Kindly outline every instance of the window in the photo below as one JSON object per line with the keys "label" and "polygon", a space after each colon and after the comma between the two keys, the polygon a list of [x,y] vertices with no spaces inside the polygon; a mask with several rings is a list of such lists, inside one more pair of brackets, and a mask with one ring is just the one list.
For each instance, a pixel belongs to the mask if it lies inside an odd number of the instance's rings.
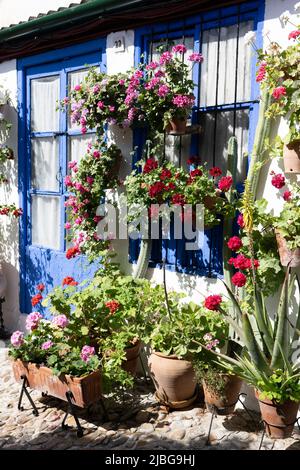
{"label": "window", "polygon": [[[244,44],[244,35],[251,30],[259,30],[263,12],[262,2],[249,2],[239,6],[225,8],[165,25],[154,25],[137,31],[136,45],[141,54],[136,53],[136,62],[155,59],[157,45],[163,43],[170,47],[179,42],[184,43],[188,51],[186,56],[193,51],[203,53],[204,63],[193,68],[196,102],[192,115],[192,124],[201,124],[201,130],[198,134],[182,136],[164,136],[164,152],[169,160],[188,169],[187,160],[191,155],[199,155],[201,163],[207,162],[208,166],[220,166],[222,170],[226,170],[226,153],[228,140],[233,134],[237,137],[239,150],[237,174],[239,183],[243,181],[246,175],[248,153],[251,149],[253,132],[256,124],[258,103],[258,89],[255,80],[255,60],[250,47]],[[195,273],[207,276],[216,276],[222,274],[222,226],[205,231],[205,242],[202,250],[195,252],[184,251],[184,241],[171,239],[162,241],[153,241],[151,260],[151,266],[160,266],[162,258],[166,258],[168,268],[180,272]],[[139,248],[137,242],[131,242],[130,251],[130,258],[133,263],[137,260]],[[135,131],[135,144],[141,145],[146,136],[140,131]]]}

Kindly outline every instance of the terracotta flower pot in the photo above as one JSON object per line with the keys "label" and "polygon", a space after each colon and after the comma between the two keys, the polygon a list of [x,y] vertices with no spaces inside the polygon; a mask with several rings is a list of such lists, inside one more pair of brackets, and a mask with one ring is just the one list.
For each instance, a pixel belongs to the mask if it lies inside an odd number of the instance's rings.
{"label": "terracotta flower pot", "polygon": [[279,230],[275,230],[276,237],[278,248],[280,259],[282,266],[287,266],[290,262],[290,267],[299,267],[300,265],[300,247],[293,250],[290,250],[287,245],[287,243],[285,239],[281,234]]}
{"label": "terracotta flower pot", "polygon": [[283,150],[284,165],[285,173],[293,173],[297,174],[300,173],[300,140],[298,140],[286,145],[284,145]]}
{"label": "terracotta flower pot", "polygon": [[153,352],[150,356],[148,361],[150,372],[156,388],[157,396],[160,402],[172,408],[178,409],[186,407],[195,401],[197,397],[196,388],[197,382],[194,370],[190,361],[180,359],[173,355],[168,356],[158,352]]}
{"label": "terracotta flower pot", "polygon": [[227,415],[233,413],[241,390],[242,380],[238,377],[234,375],[221,374],[222,380],[225,380],[224,390],[222,394],[215,390],[213,390],[203,379],[204,398],[208,410],[212,412],[213,411],[220,415]]}
{"label": "terracotta flower pot", "polygon": [[138,363],[139,354],[140,354],[141,343],[139,340],[134,346],[126,349],[126,361],[123,362],[122,367],[124,370],[132,375],[136,375]]}
{"label": "terracotta flower pot", "polygon": [[101,398],[102,390],[101,375],[101,371],[96,371],[81,377],[75,377],[67,375],[54,376],[50,368],[32,363],[23,362],[19,359],[12,362],[14,377],[17,382],[21,382],[21,376],[25,374],[29,387],[60,399],[66,401],[66,392],[71,391],[74,398],[74,403],[78,406],[83,408],[95,402]]}
{"label": "terracotta flower pot", "polygon": [[186,130],[187,123],[187,119],[185,118],[173,118],[170,122],[166,129],[167,132],[176,134],[174,133],[184,134]]}
{"label": "terracotta flower pot", "polygon": [[293,431],[294,426],[296,419],[299,407],[299,402],[296,402],[288,400],[280,404],[274,402],[268,399],[259,399],[259,391],[255,390],[255,395],[258,400],[262,418],[265,423],[266,428],[266,432],[269,437],[276,439],[282,439],[290,437]]}

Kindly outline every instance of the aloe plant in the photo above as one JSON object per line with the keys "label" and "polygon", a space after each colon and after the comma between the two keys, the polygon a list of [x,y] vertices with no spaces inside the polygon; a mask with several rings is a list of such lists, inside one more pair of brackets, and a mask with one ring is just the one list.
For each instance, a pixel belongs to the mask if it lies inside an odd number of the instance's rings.
{"label": "aloe plant", "polygon": [[297,361],[300,345],[299,337],[300,315],[300,304],[293,321],[289,319],[292,302],[295,298],[294,292],[295,286],[300,293],[299,279],[295,274],[291,275],[289,268],[282,286],[280,299],[274,321],[270,321],[272,317],[268,311],[265,299],[261,291],[255,285],[253,296],[253,313],[244,312],[239,300],[235,296],[230,287],[226,285],[227,290],[236,312],[240,312],[238,318],[232,319],[228,313],[222,311],[230,326],[234,329],[237,336],[244,347],[242,355],[234,358],[218,353],[220,365],[239,376],[248,383],[259,389],[263,396],[281,402],[287,399],[300,400],[300,365]]}

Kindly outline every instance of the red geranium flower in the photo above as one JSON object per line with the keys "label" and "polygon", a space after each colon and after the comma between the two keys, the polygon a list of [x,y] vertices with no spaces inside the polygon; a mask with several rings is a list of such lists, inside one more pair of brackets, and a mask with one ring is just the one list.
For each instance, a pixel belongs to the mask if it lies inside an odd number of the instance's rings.
{"label": "red geranium flower", "polygon": [[168,191],[170,191],[176,189],[176,187],[174,183],[172,182],[168,183],[165,187],[165,190]]}
{"label": "red geranium flower", "polygon": [[286,95],[286,88],[284,86],[281,86],[277,87],[273,90],[272,95],[276,100],[280,99],[281,97]]}
{"label": "red geranium flower", "polygon": [[283,197],[286,202],[290,201],[291,199],[292,194],[291,191],[288,190],[284,192]]}
{"label": "red geranium flower", "polygon": [[240,272],[236,272],[232,277],[232,279],[231,279],[233,284],[238,287],[243,287],[246,283],[247,280],[246,275]]}
{"label": "red geranium flower", "polygon": [[77,286],[78,284],[79,283],[75,281],[73,277],[69,276],[68,276],[64,278],[62,282],[62,286],[68,285],[73,286]]}
{"label": "red geranium flower", "polygon": [[230,250],[234,251],[238,251],[243,245],[242,240],[237,236],[233,236],[228,240],[227,245],[228,246]]}
{"label": "red geranium flower", "polygon": [[222,170],[218,167],[212,167],[209,171],[210,175],[214,177],[218,177],[218,176],[222,175]]}
{"label": "red geranium flower", "polygon": [[31,302],[31,303],[33,307],[37,305],[43,298],[41,294],[36,294],[36,295],[32,297]]}
{"label": "red geranium flower", "polygon": [[20,207],[19,209],[17,209],[13,211],[13,215],[16,217],[20,217],[23,213],[23,211]]}
{"label": "red geranium flower", "polygon": [[226,176],[224,177],[223,177],[219,180],[218,187],[222,192],[226,192],[231,188],[233,181],[231,176]]}
{"label": "red geranium flower", "polygon": [[163,181],[172,177],[172,174],[170,170],[165,168],[164,168],[161,173],[160,176],[160,180],[162,180]]}
{"label": "red geranium flower", "polygon": [[[251,260],[252,259],[248,258],[242,254],[238,254],[237,257],[233,258],[233,257],[229,259],[228,263],[233,265],[236,269],[244,270],[251,269],[252,265]],[[253,263],[255,268],[258,268],[259,264],[259,262],[258,260],[254,260]]]}
{"label": "red geranium flower", "polygon": [[190,165],[198,164],[200,160],[199,157],[200,156],[192,156],[187,160],[187,164]]}
{"label": "red geranium flower", "polygon": [[190,177],[193,178],[197,177],[198,176],[202,176],[203,174],[203,172],[198,168],[195,169],[191,171],[190,172]]}
{"label": "red geranium flower", "polygon": [[280,189],[284,186],[285,186],[285,179],[284,175],[280,174],[274,174],[272,178],[271,183],[275,188]]}
{"label": "red geranium flower", "polygon": [[266,70],[267,62],[263,61],[262,61],[259,67],[256,78],[256,82],[260,82],[263,81],[266,75]]}
{"label": "red geranium flower", "polygon": [[120,304],[117,300],[106,301],[105,305],[109,310],[111,315],[112,315],[119,309],[120,305]]}
{"label": "red geranium flower", "polygon": [[244,228],[245,224],[244,221],[243,214],[239,214],[237,218],[237,224],[241,227],[239,228]]}
{"label": "red geranium flower", "polygon": [[177,205],[181,205],[182,207],[185,203],[185,198],[183,194],[176,194],[172,196],[172,204]]}
{"label": "red geranium flower", "polygon": [[45,288],[45,285],[42,283],[41,283],[37,285],[36,288],[38,291],[43,292]]}
{"label": "red geranium flower", "polygon": [[148,158],[145,164],[143,169],[143,173],[146,174],[152,171],[158,167],[158,163],[154,158],[150,158],[149,160]]}
{"label": "red geranium flower", "polygon": [[69,259],[70,259],[76,256],[80,253],[80,251],[78,247],[72,247],[68,249],[66,253],[66,258]]}
{"label": "red geranium flower", "polygon": [[165,189],[165,184],[159,181],[150,186],[149,191],[149,196],[152,198],[156,197],[159,194]]}
{"label": "red geranium flower", "polygon": [[208,309],[214,311],[218,311],[221,303],[222,302],[222,298],[221,295],[211,295],[207,297],[206,297],[204,301],[204,306]]}
{"label": "red geranium flower", "polygon": [[297,39],[300,34],[300,30],[293,30],[295,31],[291,31],[288,36],[289,41],[291,39],[295,39],[293,40]]}

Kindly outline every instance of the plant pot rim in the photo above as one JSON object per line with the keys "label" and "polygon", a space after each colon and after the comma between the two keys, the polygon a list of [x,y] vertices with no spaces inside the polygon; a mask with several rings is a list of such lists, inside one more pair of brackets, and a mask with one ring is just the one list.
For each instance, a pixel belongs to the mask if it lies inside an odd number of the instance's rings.
{"label": "plant pot rim", "polygon": [[160,357],[167,358],[165,359],[178,360],[180,361],[191,362],[187,359],[183,359],[178,357],[177,355],[173,354],[168,355],[161,352],[157,351],[153,349],[152,350],[152,354],[154,354]]}
{"label": "plant pot rim", "polygon": [[[74,381],[80,381],[85,378],[92,375],[93,374],[97,374],[101,372],[101,368],[98,369],[84,374],[85,375],[77,376],[61,373],[58,377],[59,379],[66,378],[69,380]],[[25,361],[19,358],[15,359],[12,359],[12,363],[17,361],[22,363],[25,367],[31,365],[32,365],[37,368],[43,368],[43,369],[48,371],[53,375],[54,375],[51,369],[47,366],[43,364],[39,364],[34,362],[29,361]]]}
{"label": "plant pot rim", "polygon": [[299,401],[295,401],[290,399],[287,399],[283,401],[277,402],[279,401],[269,399],[269,398],[260,399],[259,397],[260,393],[263,393],[263,391],[259,390],[256,388],[254,389],[255,393],[255,396],[259,402],[263,403],[267,405],[275,407],[284,405],[284,404],[288,403],[292,403],[300,405],[300,399]]}

